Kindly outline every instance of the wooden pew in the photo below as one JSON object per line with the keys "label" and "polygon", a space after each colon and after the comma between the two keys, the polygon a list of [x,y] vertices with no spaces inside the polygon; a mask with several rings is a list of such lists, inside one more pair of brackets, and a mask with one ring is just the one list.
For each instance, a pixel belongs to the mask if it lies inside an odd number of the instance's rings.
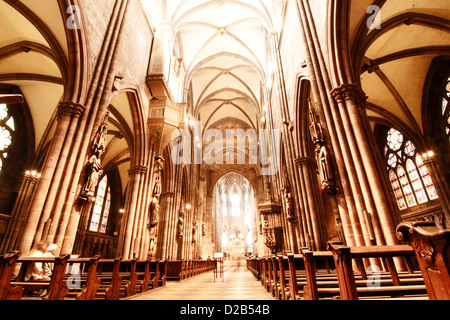
{"label": "wooden pew", "polygon": [[285,272],[286,276],[285,283],[289,287],[285,288],[286,297],[292,300],[298,300],[303,299],[308,300],[331,299],[339,295],[339,288],[337,275],[334,269],[334,263],[332,253],[328,251],[312,251],[307,248],[302,248],[300,254],[287,253],[288,267],[288,272]]}
{"label": "wooden pew", "polygon": [[[136,273],[137,277],[136,288],[136,292],[140,292],[140,293],[148,291],[150,288],[151,283],[150,282],[151,278],[150,265],[151,262],[150,259],[146,259],[148,260],[138,260],[136,263]],[[155,270],[157,266],[155,264],[154,268]],[[151,288],[154,288],[153,284]],[[160,262],[156,262],[157,264]]]}
{"label": "wooden pew", "polygon": [[266,285],[266,289],[273,297],[274,295],[274,287],[273,270],[273,266],[271,258],[271,256],[266,256],[268,257],[265,257],[267,268]]}
{"label": "wooden pew", "polygon": [[78,300],[94,300],[97,292],[101,285],[101,279],[97,279],[97,269],[100,258],[100,256],[96,256],[91,258],[71,258],[68,262],[68,269],[64,279],[66,282],[69,289],[68,297],[77,299]]}
{"label": "wooden pew", "polygon": [[167,263],[167,275],[166,279],[170,281],[174,281],[172,280],[178,281],[184,279],[183,276],[183,271],[184,261],[182,260],[169,260]]}
{"label": "wooden pew", "polygon": [[147,287],[147,289],[143,288],[142,290],[145,291],[156,288],[159,286],[160,271],[160,261],[158,260],[151,260],[148,267],[149,271],[149,281]]}
{"label": "wooden pew", "polygon": [[269,291],[270,289],[270,280],[271,278],[269,270],[269,262],[267,257],[263,257],[260,259],[261,263],[261,283],[266,291]]}
{"label": "wooden pew", "polygon": [[247,264],[247,268],[253,275],[257,280],[260,280],[261,278],[261,263],[260,259],[256,258],[251,258],[253,259],[247,259],[246,264]]}
{"label": "wooden pew", "polygon": [[138,280],[138,276],[136,273],[136,269],[138,258],[134,258],[132,259],[128,259],[122,260],[120,264],[119,273],[122,278],[122,284],[120,290],[126,298],[136,294],[136,285]]}
{"label": "wooden pew", "polygon": [[156,285],[158,287],[163,286],[167,285],[166,284],[168,269],[168,261],[166,260],[161,260],[163,261],[159,261],[159,277],[157,278]]}
{"label": "wooden pew", "polygon": [[12,252],[5,255],[0,256],[0,300],[20,300],[21,297],[24,291],[22,287],[12,286],[11,281],[13,277],[14,270],[16,263],[20,256],[20,252]]}
{"label": "wooden pew", "polygon": [[279,278],[278,261],[275,255],[271,255],[269,258],[269,262],[271,265],[272,277],[272,281],[271,292],[272,294],[277,300],[280,299],[280,283]]}
{"label": "wooden pew", "polygon": [[278,299],[284,300],[288,300],[290,297],[290,279],[289,262],[287,256],[279,255],[278,254],[276,258],[278,262],[278,272],[279,292],[276,294],[278,295]]}
{"label": "wooden pew", "polygon": [[[25,293],[21,298],[24,299],[34,299],[57,300],[63,300],[69,291],[64,278],[66,268],[70,255],[64,255],[59,257],[22,257],[17,260],[21,265],[19,272],[15,279],[11,281],[11,285],[21,287]],[[30,281],[25,281],[25,275],[28,268],[32,263],[49,263],[53,265],[52,275],[50,280]],[[41,289],[47,290],[46,296],[29,296],[27,293]]]}
{"label": "wooden pew", "polygon": [[450,300],[450,229],[443,230],[439,229],[434,222],[402,222],[397,227],[397,236],[399,240],[408,242],[414,251],[422,274],[429,298],[432,300]]}
{"label": "wooden pew", "polygon": [[119,300],[119,291],[121,287],[123,278],[120,274],[120,268],[121,258],[114,259],[100,259],[98,264],[97,271],[97,278],[101,280],[101,285],[97,292],[97,297],[103,297],[107,300]]}
{"label": "wooden pew", "polygon": [[[297,279],[298,279],[301,272],[305,270],[304,266],[303,255],[301,254],[297,254],[287,253],[288,264],[289,274],[289,300],[297,300],[301,298],[303,294],[299,292],[299,287]],[[301,289],[303,290],[303,286]]]}
{"label": "wooden pew", "polygon": [[[400,277],[395,265],[393,257],[410,257],[414,255],[413,250],[408,246],[403,245],[389,246],[353,247],[344,246],[339,243],[329,242],[328,247],[334,257],[339,285],[339,296],[341,300],[357,300],[361,297],[389,297],[398,297],[418,295],[422,295],[427,292],[420,275],[421,274],[413,273],[411,269]],[[352,259],[365,259],[367,258],[382,258],[386,263],[387,273],[383,273],[375,274],[374,279],[377,279],[377,285],[372,285],[367,280],[367,275],[363,272],[359,281],[356,279],[353,267]]]}
{"label": "wooden pew", "polygon": [[335,272],[333,270],[332,272],[333,256],[329,251],[312,251],[303,247],[302,252],[304,267],[304,276],[297,276],[297,282],[298,286],[304,285],[302,290],[304,299],[309,300],[318,300],[321,298],[328,298],[334,294],[332,288],[338,289],[338,279]]}

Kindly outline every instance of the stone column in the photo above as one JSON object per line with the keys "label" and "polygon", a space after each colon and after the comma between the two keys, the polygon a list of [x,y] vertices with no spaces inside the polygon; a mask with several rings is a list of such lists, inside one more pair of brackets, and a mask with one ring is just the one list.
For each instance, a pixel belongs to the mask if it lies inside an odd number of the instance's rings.
{"label": "stone column", "polygon": [[[367,135],[372,133],[365,131],[358,109],[360,104],[364,101],[365,96],[359,86],[352,84],[347,84],[335,89],[341,96],[340,101],[341,112],[344,116],[347,127],[347,132],[348,136],[353,137],[355,145],[353,146],[355,151],[352,154],[360,172],[360,180],[363,187],[364,194],[369,212],[371,215],[377,242],[378,245],[387,244],[392,245],[398,243],[395,234],[395,229],[387,200],[382,185],[380,175],[373,157],[375,157],[368,142]],[[345,106],[342,102],[343,97],[345,100]]]}
{"label": "stone column", "polygon": [[43,239],[46,239],[49,243],[53,243],[60,223],[60,219],[64,204],[65,204],[65,197],[73,176],[66,171],[67,167],[67,162],[73,161],[73,159],[68,159],[71,151],[71,147],[77,130],[80,118],[85,111],[85,107],[79,104],[74,104],[64,104],[61,112],[62,112],[72,117],[67,133],[66,139],[59,161],[58,167],[55,173],[43,211],[42,218],[48,217],[52,220],[48,234],[43,235]]}
{"label": "stone column", "polygon": [[49,216],[49,212],[42,214],[45,205],[48,197],[51,186],[55,184],[53,180],[56,171],[58,170],[56,176],[60,178],[61,171],[65,163],[60,157],[63,151],[67,152],[66,138],[69,128],[72,130],[75,121],[78,121],[72,117],[76,112],[74,111],[84,109],[81,105],[75,104],[70,102],[60,103],[58,110],[58,116],[56,129],[51,146],[42,170],[41,177],[33,197],[31,201],[31,205],[29,209],[29,215],[23,233],[20,245],[20,250],[24,256],[28,253],[34,241],[40,241],[44,226]]}
{"label": "stone column", "polygon": [[16,202],[11,215],[11,219],[8,225],[5,233],[3,242],[0,248],[0,252],[8,252],[17,249],[17,241],[20,234],[22,234],[25,222],[28,217],[28,209],[32,195],[35,189],[35,186],[39,179],[41,175],[34,171],[26,171]]}
{"label": "stone column", "polygon": [[347,245],[365,245],[365,241],[363,237],[361,225],[358,216],[357,211],[362,211],[356,205],[359,197],[355,198],[358,192],[355,193],[352,187],[354,178],[352,178],[346,168],[352,169],[354,165],[349,165],[347,161],[349,152],[347,146],[346,138],[343,133],[341,121],[336,116],[335,101],[330,92],[332,89],[330,77],[328,71],[318,38],[314,28],[311,25],[302,0],[297,0],[296,3],[300,19],[301,31],[306,43],[305,44],[307,50],[306,61],[310,71],[311,88],[316,100],[317,109],[320,119],[326,123],[326,128],[328,129],[329,141],[333,151],[341,183],[344,202],[338,205],[345,211],[341,213],[343,220],[348,216],[352,228],[347,230],[353,233],[345,235],[347,241]]}
{"label": "stone column", "polygon": [[133,238],[136,234],[136,218],[139,213],[138,202],[141,194],[142,182],[149,168],[141,165],[135,165],[128,171],[130,178],[129,183],[130,191],[129,195],[130,199],[125,210],[127,217],[123,224],[120,236],[124,239],[120,249],[122,250],[122,257],[125,259],[133,258],[135,243],[135,238]]}

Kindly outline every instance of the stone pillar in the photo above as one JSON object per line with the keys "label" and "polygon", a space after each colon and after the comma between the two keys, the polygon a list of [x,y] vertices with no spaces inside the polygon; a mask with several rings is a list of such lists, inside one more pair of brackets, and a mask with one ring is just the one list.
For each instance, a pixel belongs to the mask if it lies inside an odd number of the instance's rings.
{"label": "stone pillar", "polygon": [[73,161],[73,159],[69,159],[70,152],[79,122],[79,120],[85,109],[85,107],[79,104],[64,104],[61,112],[68,114],[72,117],[64,145],[59,162],[60,162],[56,172],[51,186],[49,192],[43,212],[43,217],[49,217],[51,220],[51,224],[47,234],[42,236],[42,238],[47,240],[49,243],[53,243],[60,223],[60,219],[64,204],[65,204],[65,197],[71,181],[74,177],[72,175],[67,173],[67,162]]}
{"label": "stone pillar", "polygon": [[124,240],[120,248],[122,251],[122,257],[125,259],[133,258],[134,251],[136,243],[136,237],[137,219],[139,212],[139,204],[144,178],[147,173],[148,169],[147,167],[140,165],[135,165],[128,172],[130,177],[129,184],[130,190],[129,194],[130,200],[125,208],[126,216],[120,235]]}
{"label": "stone pillar", "polygon": [[[79,112],[85,108],[80,105],[69,102],[60,103],[58,110],[58,117],[56,129],[49,152],[43,167],[40,180],[36,187],[36,191],[31,201],[31,205],[29,209],[29,215],[23,233],[20,246],[20,250],[24,256],[28,253],[34,241],[41,241],[44,226],[48,219],[50,214],[48,210],[43,214],[43,210],[46,204],[48,209],[49,201],[48,203],[48,196],[53,198],[55,194],[49,194],[50,188],[55,185],[57,186],[64,167],[67,150],[67,146],[71,144],[65,139],[69,131],[73,130],[74,126],[78,120]],[[53,181],[54,177],[58,180],[55,182]]]}
{"label": "stone pillar", "polygon": [[160,215],[157,229],[158,234],[156,250],[156,257],[160,259],[167,259],[168,255],[169,232],[167,232],[169,225],[172,225],[170,218],[170,216],[166,213],[170,212],[170,208],[172,208],[174,201],[174,192],[165,192],[161,194],[160,203]]}
{"label": "stone pillar", "polygon": [[3,242],[0,248],[0,252],[8,252],[17,249],[18,244],[17,243],[19,235],[23,233],[24,224],[28,216],[28,209],[32,195],[35,189],[36,184],[38,181],[41,175],[34,171],[26,171],[20,190],[18,194],[16,202],[11,215],[11,220],[10,220],[5,233]]}
{"label": "stone pillar", "polygon": [[[377,168],[371,148],[368,142],[367,136],[372,133],[365,131],[358,109],[363,102],[365,96],[359,86],[352,84],[348,84],[337,88],[333,91],[340,107],[341,115],[346,127],[346,135],[352,145],[352,156],[358,171],[359,179],[363,191],[366,207],[372,219],[376,240],[378,245],[388,244],[390,245],[398,243],[395,234],[395,230],[387,199],[382,186],[380,174],[377,170]],[[371,227],[366,224],[366,228]]]}
{"label": "stone pillar", "polygon": [[300,19],[301,31],[306,43],[306,61],[309,68],[310,76],[311,88],[315,98],[317,111],[321,120],[325,122],[328,133],[326,140],[331,145],[338,171],[342,189],[343,199],[346,201],[339,201],[338,205],[341,209],[341,216],[343,220],[348,217],[352,229],[348,228],[348,232],[353,232],[350,234],[346,234],[347,245],[365,245],[365,241],[363,237],[361,225],[358,216],[357,211],[362,211],[356,205],[359,198],[358,193],[353,190],[354,185],[352,182],[354,179],[346,169],[354,167],[348,164],[348,156],[349,152],[341,121],[336,116],[335,100],[330,93],[332,87],[329,74],[317,35],[311,25],[303,1],[297,0],[296,3]]}

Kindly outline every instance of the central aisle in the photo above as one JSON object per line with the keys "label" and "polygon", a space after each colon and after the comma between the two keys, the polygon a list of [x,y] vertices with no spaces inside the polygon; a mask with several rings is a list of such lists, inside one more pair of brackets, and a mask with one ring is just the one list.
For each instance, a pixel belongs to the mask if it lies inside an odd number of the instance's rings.
{"label": "central aisle", "polygon": [[273,300],[272,298],[250,272],[244,266],[233,266],[225,263],[224,281],[220,278],[214,279],[214,273],[211,271],[180,281],[166,281],[166,287],[159,288],[137,296],[129,300]]}

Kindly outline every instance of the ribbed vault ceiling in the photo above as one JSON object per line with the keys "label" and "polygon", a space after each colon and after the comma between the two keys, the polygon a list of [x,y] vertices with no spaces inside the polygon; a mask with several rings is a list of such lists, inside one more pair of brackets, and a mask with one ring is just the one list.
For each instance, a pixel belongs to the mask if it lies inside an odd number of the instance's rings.
{"label": "ribbed vault ceiling", "polygon": [[162,0],[144,1],[155,11],[162,13],[153,21],[157,25],[169,25],[173,34],[175,46],[174,50],[181,59],[185,72],[185,92],[190,92],[193,105],[192,112],[195,118],[203,121],[203,130],[223,119],[235,118],[245,122],[248,127],[256,128],[264,100],[264,87],[269,85],[272,69],[269,41],[269,36],[275,25],[277,9],[282,1],[249,0],[245,1],[227,0],[215,0],[211,1],[199,0]]}

